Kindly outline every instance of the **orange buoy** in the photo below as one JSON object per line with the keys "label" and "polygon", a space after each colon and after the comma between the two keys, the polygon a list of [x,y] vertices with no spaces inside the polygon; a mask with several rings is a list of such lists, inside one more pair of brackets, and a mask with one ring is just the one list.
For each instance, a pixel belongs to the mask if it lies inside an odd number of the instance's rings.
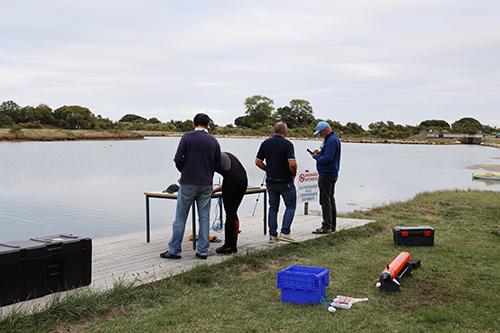
{"label": "orange buoy", "polygon": [[401,273],[402,269],[405,268],[410,259],[410,255],[407,251],[403,251],[389,264],[387,266],[382,272],[380,276],[380,282],[382,285],[393,282],[399,284],[397,280],[395,280],[397,276]]}

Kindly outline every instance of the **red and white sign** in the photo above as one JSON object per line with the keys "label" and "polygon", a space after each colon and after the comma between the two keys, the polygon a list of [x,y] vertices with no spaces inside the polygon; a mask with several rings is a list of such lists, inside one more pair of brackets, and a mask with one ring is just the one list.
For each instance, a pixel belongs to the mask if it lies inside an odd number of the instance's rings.
{"label": "red and white sign", "polygon": [[299,174],[298,191],[298,202],[301,203],[314,201],[318,201],[319,192],[318,185],[318,172],[310,172],[306,171]]}

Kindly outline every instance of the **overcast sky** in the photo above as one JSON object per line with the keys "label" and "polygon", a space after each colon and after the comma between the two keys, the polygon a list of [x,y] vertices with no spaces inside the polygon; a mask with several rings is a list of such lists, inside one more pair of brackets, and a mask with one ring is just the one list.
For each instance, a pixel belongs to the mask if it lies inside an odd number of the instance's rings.
{"label": "overcast sky", "polygon": [[236,0],[232,1],[112,0],[0,0],[0,102],[12,100],[21,106],[47,104],[53,109],[66,105],[77,105],[89,108],[95,114],[116,121],[129,112],[148,118],[155,117],[162,121],[192,119],[197,112],[207,112],[217,125],[227,125],[245,113],[244,100],[252,95],[262,95],[273,99],[275,108],[286,106],[293,98],[310,101],[316,118],[336,120],[343,124],[354,121],[367,129],[370,123],[389,120],[401,125],[416,125],[427,119],[445,120],[451,123],[464,117],[473,117],[483,124],[500,127],[500,0],[328,0],[286,1]]}

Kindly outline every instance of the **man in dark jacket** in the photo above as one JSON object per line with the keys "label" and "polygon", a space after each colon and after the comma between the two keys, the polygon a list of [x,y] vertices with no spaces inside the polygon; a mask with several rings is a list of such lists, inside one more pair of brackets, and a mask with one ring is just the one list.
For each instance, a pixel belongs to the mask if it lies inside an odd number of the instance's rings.
{"label": "man in dark jacket", "polygon": [[313,231],[314,234],[322,234],[334,232],[336,228],[336,223],[337,215],[335,199],[335,185],[338,178],[338,173],[340,169],[341,145],[338,137],[327,122],[322,121],[317,124],[317,128],[313,135],[319,134],[325,138],[321,150],[315,150],[312,155],[316,162],[317,170],[319,174],[318,182],[318,186],[320,193],[320,204],[322,208],[323,221],[321,227]]}
{"label": "man in dark jacket", "polygon": [[175,220],[172,225],[173,234],[168,245],[168,251],[161,253],[160,257],[168,259],[180,259],[182,240],[184,236],[186,221],[189,211],[195,200],[199,218],[199,233],[196,257],[206,260],[210,243],[210,208],[214,170],[221,167],[221,152],[219,143],[213,136],[208,133],[208,129],[210,118],[205,114],[199,113],[194,118],[194,130],[184,134],[180,140],[174,159],[176,168],[181,172],[180,183],[177,199]]}

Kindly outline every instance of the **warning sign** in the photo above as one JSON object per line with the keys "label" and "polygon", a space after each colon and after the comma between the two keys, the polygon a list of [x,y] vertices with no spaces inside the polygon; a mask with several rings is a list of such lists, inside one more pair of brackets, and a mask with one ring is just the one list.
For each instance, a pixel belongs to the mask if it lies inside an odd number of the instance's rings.
{"label": "warning sign", "polygon": [[311,173],[306,171],[300,174],[298,178],[299,179],[298,186],[298,202],[301,203],[314,201],[318,201],[318,195],[319,191],[318,186],[318,172]]}

